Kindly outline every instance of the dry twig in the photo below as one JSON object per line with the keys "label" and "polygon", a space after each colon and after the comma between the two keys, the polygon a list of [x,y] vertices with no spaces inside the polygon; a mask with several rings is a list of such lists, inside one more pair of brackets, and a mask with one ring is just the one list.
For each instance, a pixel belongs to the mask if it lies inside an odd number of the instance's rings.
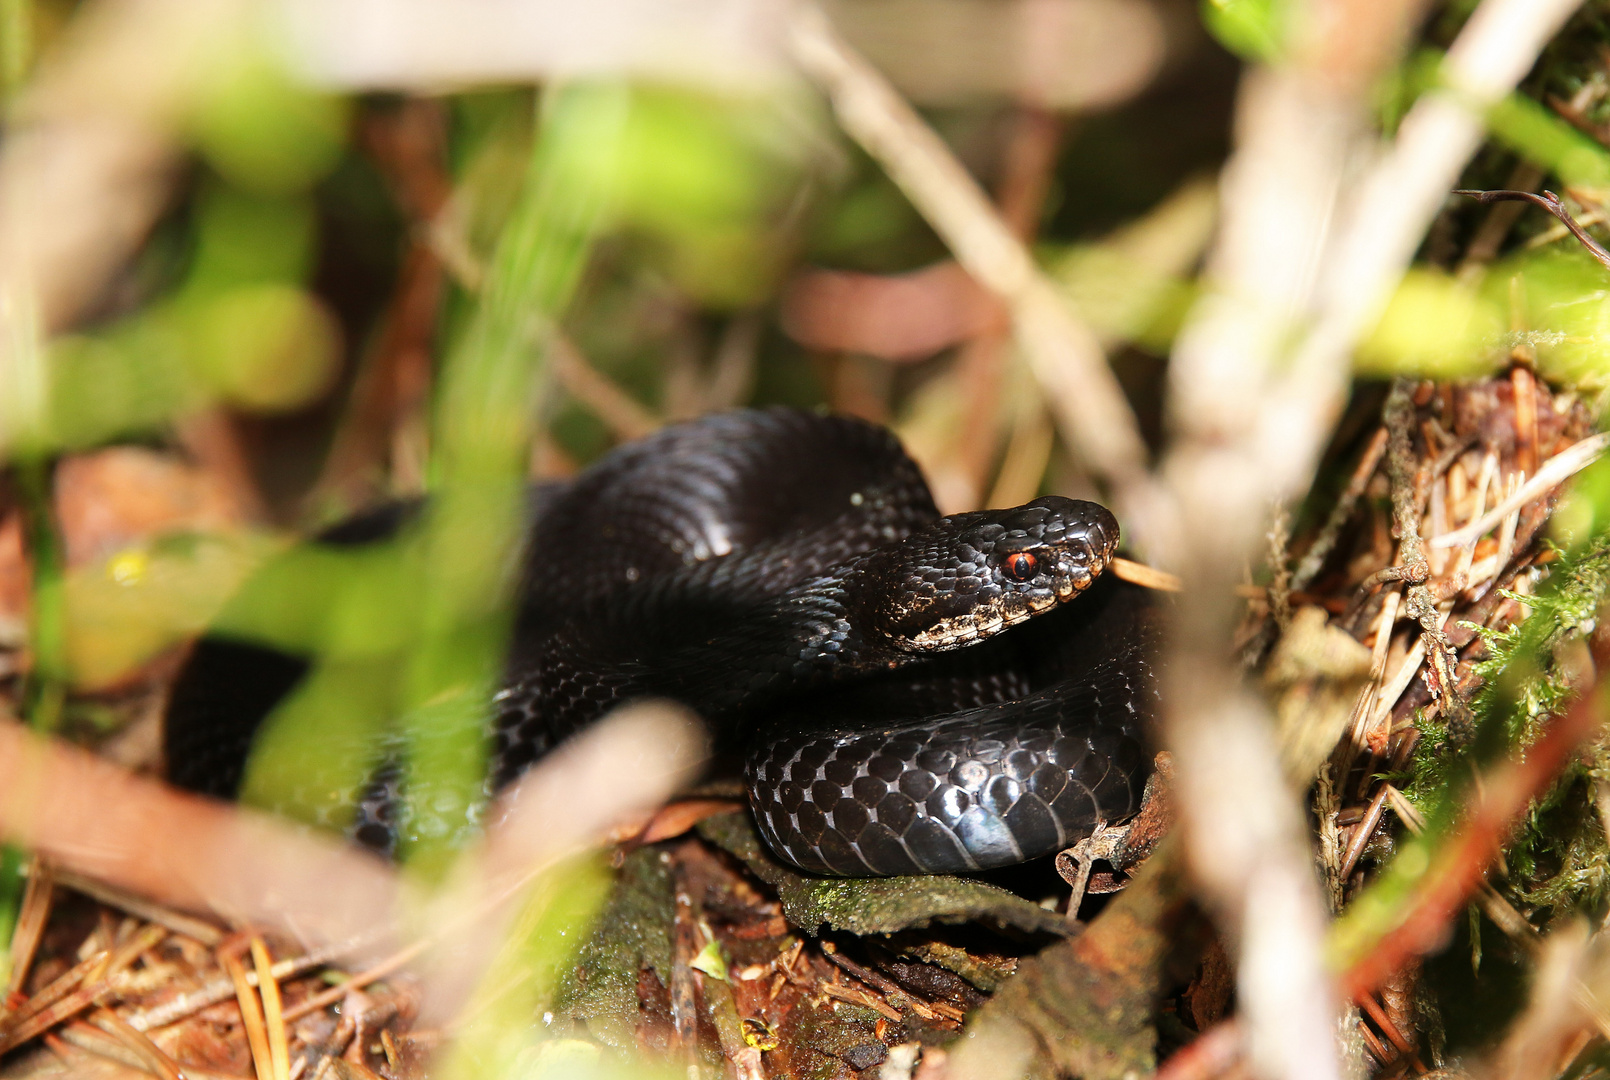
{"label": "dry twig", "polygon": [[965,270],[1009,305],[1026,358],[1047,394],[1066,440],[1090,468],[1113,484],[1121,504],[1138,499],[1147,454],[1133,414],[1092,331],[1073,315],[1056,286],[1046,278],[976,183],[941,140],[876,70],[843,41],[817,6],[802,0],[792,10],[788,28],[788,43],[798,65],[827,92],[842,127],[882,166],[945,241]]}

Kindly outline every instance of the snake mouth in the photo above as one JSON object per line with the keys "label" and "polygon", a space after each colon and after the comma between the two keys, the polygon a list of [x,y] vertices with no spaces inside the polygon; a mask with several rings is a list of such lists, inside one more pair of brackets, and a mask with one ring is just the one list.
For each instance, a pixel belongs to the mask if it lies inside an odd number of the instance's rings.
{"label": "snake mouth", "polygon": [[1086,567],[1059,566],[1054,586],[1056,601],[1060,603],[1069,601],[1090,587],[1096,576]]}
{"label": "snake mouth", "polygon": [[1090,587],[1110,564],[1116,547],[1115,539],[1110,539],[1098,528],[1096,534],[1097,543],[1083,542],[1058,557],[1053,579],[1053,588],[1057,603],[1067,602]]}
{"label": "snake mouth", "polygon": [[939,621],[934,626],[912,636],[907,646],[913,652],[948,651],[986,639],[1052,608],[1061,598],[1044,595],[1031,598],[1017,598],[1026,602],[993,605]]}

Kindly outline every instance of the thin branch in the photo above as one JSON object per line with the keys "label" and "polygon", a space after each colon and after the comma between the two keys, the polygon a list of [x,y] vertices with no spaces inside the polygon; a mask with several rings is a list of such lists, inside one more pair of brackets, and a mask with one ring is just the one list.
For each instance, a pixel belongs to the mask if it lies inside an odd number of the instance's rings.
{"label": "thin branch", "polygon": [[969,274],[1008,304],[1025,357],[1049,398],[1065,439],[1091,469],[1121,489],[1133,489],[1144,483],[1145,446],[1133,413],[1107,362],[1094,332],[1073,314],[1060,289],[1041,272],[977,183],[938,136],[880,74],[835,32],[823,12],[813,4],[801,1],[792,9],[787,36],[795,62],[828,94],[841,126],[882,166],[943,239]]}
{"label": "thin branch", "polygon": [[1545,496],[1556,487],[1599,458],[1610,445],[1610,433],[1601,433],[1579,441],[1553,457],[1538,470],[1537,474],[1492,509],[1470,524],[1432,539],[1429,545],[1436,548],[1459,547],[1476,540],[1527,504]]}
{"label": "thin branch", "polygon": [[1582,245],[1606,268],[1610,270],[1610,253],[1587,233],[1585,229],[1577,222],[1555,193],[1545,190],[1541,194],[1519,190],[1482,190],[1457,189],[1452,194],[1467,196],[1484,205],[1507,201],[1517,201],[1528,202],[1545,210],[1558,219]]}
{"label": "thin branch", "polygon": [[1125,558],[1117,557],[1111,561],[1109,568],[1115,576],[1130,583],[1158,591],[1179,592],[1182,588],[1182,583],[1177,575],[1137,562]]}
{"label": "thin branch", "polygon": [[557,332],[550,339],[551,348],[549,359],[554,375],[569,393],[593,412],[606,426],[617,440],[628,441],[646,436],[661,426],[660,418],[592,364],[569,337]]}
{"label": "thin branch", "polygon": [[1324,564],[1379,464],[1387,444],[1387,431],[1382,427],[1373,436],[1342,495],[1336,502],[1329,517],[1293,572],[1291,583],[1293,591],[1303,591],[1312,581]]}

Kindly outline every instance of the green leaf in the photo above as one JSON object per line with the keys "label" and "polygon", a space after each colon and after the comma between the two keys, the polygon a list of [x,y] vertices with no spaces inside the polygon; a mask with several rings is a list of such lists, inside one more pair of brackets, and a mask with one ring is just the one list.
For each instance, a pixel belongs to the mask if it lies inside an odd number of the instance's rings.
{"label": "green leaf", "polygon": [[244,33],[236,40],[219,42],[200,80],[188,126],[200,152],[217,171],[245,190],[267,194],[285,194],[306,190],[334,166],[345,146],[349,107],[345,99],[319,93],[293,78],[263,42],[270,36],[259,26],[259,34]]}
{"label": "green leaf", "polygon": [[1284,49],[1290,5],[1289,0],[1203,0],[1201,9],[1204,25],[1223,46],[1244,59],[1252,61],[1267,61],[1277,58]]}
{"label": "green leaf", "polygon": [[1492,367],[1499,357],[1499,339],[1505,327],[1504,312],[1489,293],[1434,269],[1415,267],[1405,274],[1376,327],[1357,350],[1357,367],[1360,374],[1379,376],[1409,374],[1430,378],[1468,378]]}
{"label": "green leaf", "polygon": [[1610,152],[1531,98],[1517,93],[1509,96],[1489,110],[1486,123],[1494,137],[1560,178],[1566,185],[1604,189],[1610,186]]}
{"label": "green leaf", "polygon": [[690,963],[690,967],[712,978],[724,981],[728,978],[728,966],[719,941],[713,937]]}

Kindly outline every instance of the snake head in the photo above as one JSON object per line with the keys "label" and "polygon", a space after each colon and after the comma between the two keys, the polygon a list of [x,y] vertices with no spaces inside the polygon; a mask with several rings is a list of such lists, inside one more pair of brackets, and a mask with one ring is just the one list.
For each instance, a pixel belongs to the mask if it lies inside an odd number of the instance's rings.
{"label": "snake head", "polygon": [[1118,522],[1104,506],[1050,495],[1013,509],[952,515],[923,528],[900,543],[878,551],[866,566],[886,604],[874,619],[878,633],[899,653],[945,652],[980,641],[1074,598],[1090,586],[1108,565],[1119,543]]}

